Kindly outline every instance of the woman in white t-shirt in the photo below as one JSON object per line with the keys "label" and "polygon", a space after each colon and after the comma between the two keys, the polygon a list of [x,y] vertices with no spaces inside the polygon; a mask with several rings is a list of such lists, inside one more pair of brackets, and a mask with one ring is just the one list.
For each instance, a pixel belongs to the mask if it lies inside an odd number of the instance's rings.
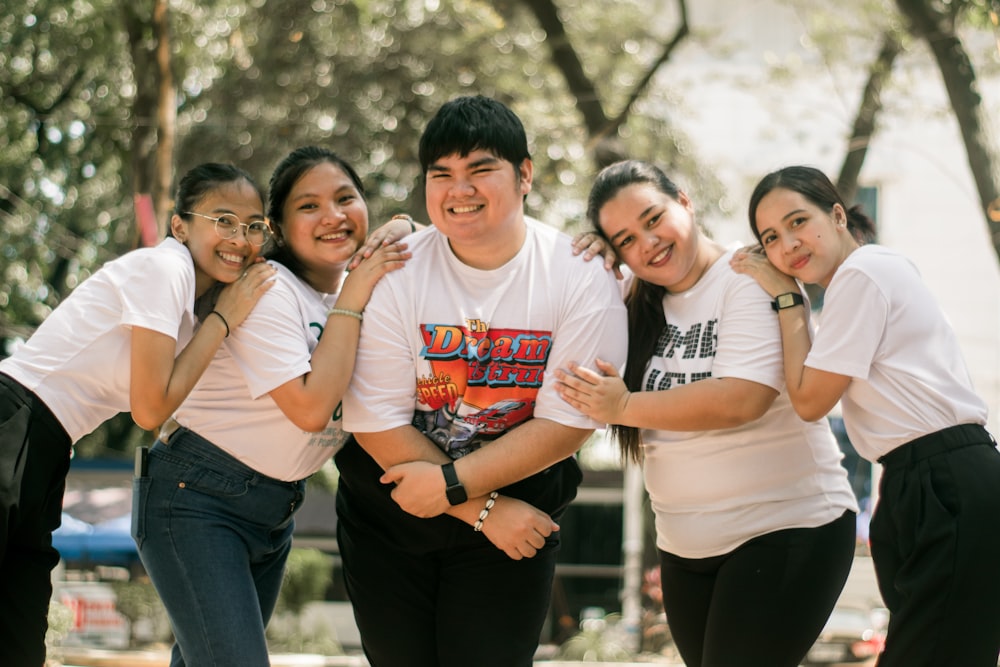
{"label": "woman in white t-shirt", "polygon": [[[25,344],[0,363],[0,603],[0,665],[40,665],[44,662],[48,604],[51,594],[50,571],[60,558],[51,545],[52,531],[60,525],[62,498],[73,444],[117,413],[130,411],[138,426],[155,430],[171,415],[204,371],[223,339],[233,333],[272,283],[273,267],[254,261],[271,230],[264,216],[262,192],[246,172],[230,165],[209,163],[193,168],[179,182],[170,228],[172,236],[155,247],[136,250],[108,263],[77,287],[43,322]],[[213,301],[214,285],[229,284]],[[196,319],[196,301],[206,309]]]}
{"label": "woman in white t-shirt", "polygon": [[[400,238],[414,229],[408,217],[387,223],[366,243],[368,216],[361,181],[351,166],[332,152],[315,146],[295,150],[276,167],[270,183],[269,217],[274,221],[277,246],[271,260],[277,271],[276,284],[242,326],[217,353],[203,378],[173,416],[180,428],[150,449],[147,473],[135,479],[135,536],[142,560],[168,612],[176,639],[171,664],[249,667],[269,664],[264,631],[276,603],[291,542],[295,513],[304,501],[305,479],[314,473],[339,449],[348,435],[342,431],[340,401],[352,374],[363,311],[377,280],[410,257],[403,244],[378,243],[382,238]],[[345,269],[360,248],[368,257],[346,275]]]}
{"label": "woman in white t-shirt", "polygon": [[614,366],[597,359],[598,373],[576,365],[558,373],[562,397],[587,415],[608,423],[626,458],[641,463],[655,518],[664,608],[674,642],[688,667],[739,665],[746,667],[797,667],[820,633],[842,589],[853,560],[857,507],[834,436],[826,420],[804,421],[797,417],[785,395],[777,318],[764,291],[751,278],[734,274],[727,261],[732,253],[707,237],[696,222],[693,203],[659,168],[647,163],[627,160],[608,167],[597,176],[588,201],[588,217],[604,241],[610,244],[634,275],[626,301],[629,318],[628,356],[622,380]]}
{"label": "woman in white t-shirt", "polygon": [[[751,227],[764,252],[740,252],[733,259],[734,270],[753,276],[778,304],[789,303],[779,314],[788,395],[797,413],[806,419],[820,419],[840,400],[847,433],[860,456],[883,464],[878,501],[869,530],[873,560],[882,596],[891,614],[885,648],[877,663],[881,667],[995,667],[1000,646],[1000,454],[986,428],[987,405],[974,391],[955,333],[913,263],[890,249],[858,242],[872,234],[873,225],[857,206],[848,208],[830,180],[817,169],[794,165],[766,175],[752,192],[749,209]],[[822,321],[813,341],[808,334],[806,311],[788,299],[800,292],[796,280],[825,287]]]}

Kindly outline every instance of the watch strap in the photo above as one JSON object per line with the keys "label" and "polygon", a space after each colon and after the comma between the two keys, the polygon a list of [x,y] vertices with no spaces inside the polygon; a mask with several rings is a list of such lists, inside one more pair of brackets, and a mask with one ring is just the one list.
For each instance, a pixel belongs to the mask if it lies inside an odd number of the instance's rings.
{"label": "watch strap", "polygon": [[459,480],[454,466],[454,462],[450,462],[441,466],[446,484],[446,497],[450,505],[454,506],[464,503],[468,499],[466,490]]}
{"label": "watch strap", "polygon": [[446,482],[446,486],[449,487],[455,486],[460,484],[454,464],[454,462],[449,462],[441,466],[444,477]]}

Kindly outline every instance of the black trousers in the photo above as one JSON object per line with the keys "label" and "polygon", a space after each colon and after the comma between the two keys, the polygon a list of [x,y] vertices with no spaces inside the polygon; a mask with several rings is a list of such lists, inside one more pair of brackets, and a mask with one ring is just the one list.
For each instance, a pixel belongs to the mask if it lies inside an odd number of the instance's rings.
{"label": "black trousers", "polygon": [[419,553],[400,550],[372,533],[339,520],[338,537],[347,591],[351,600],[366,656],[373,667],[531,667],[550,602],[555,565],[556,548],[545,547],[532,559],[512,560],[484,537],[481,544]]}
{"label": "black trousers", "polygon": [[835,521],[820,527],[781,530],[752,539],[728,554],[701,559],[687,559],[660,550],[661,573],[664,607],[673,639],[687,667],[797,667],[820,633],[842,590],[852,565],[856,538],[856,514],[848,511]]}
{"label": "black trousers", "polygon": [[879,460],[884,466],[880,487],[880,497],[870,527],[872,557],[881,593],[891,615],[885,649],[877,664],[882,667],[995,667],[1000,646],[1000,455],[991,436],[981,425],[958,425],[906,443]]}
{"label": "black trousers", "polygon": [[51,571],[59,561],[59,554],[52,546],[52,532],[60,525],[62,504],[72,445],[69,436],[47,407],[33,394],[6,375],[0,374],[0,665],[39,667],[45,662],[45,639],[49,601],[52,593]]}

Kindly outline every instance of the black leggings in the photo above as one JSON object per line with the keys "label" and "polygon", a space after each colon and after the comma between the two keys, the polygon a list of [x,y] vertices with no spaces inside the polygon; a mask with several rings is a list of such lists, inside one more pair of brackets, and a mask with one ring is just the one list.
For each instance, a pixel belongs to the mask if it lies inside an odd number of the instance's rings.
{"label": "black leggings", "polygon": [[660,550],[661,578],[665,611],[673,639],[687,667],[797,667],[821,631],[844,586],[853,561],[856,530],[855,513],[848,511],[835,521],[820,527],[781,530],[752,539],[728,554],[702,559],[686,559]]}

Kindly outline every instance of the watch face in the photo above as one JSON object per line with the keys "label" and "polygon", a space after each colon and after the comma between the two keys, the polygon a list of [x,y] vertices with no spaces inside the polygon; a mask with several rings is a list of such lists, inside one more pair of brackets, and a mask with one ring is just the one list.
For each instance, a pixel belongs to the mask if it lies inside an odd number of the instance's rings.
{"label": "watch face", "polygon": [[467,498],[467,494],[464,488],[460,483],[458,485],[446,487],[446,497],[451,505],[457,505],[466,502]]}
{"label": "watch face", "polygon": [[783,294],[778,297],[778,302],[779,308],[784,308],[791,307],[794,303],[794,297],[790,294]]}

